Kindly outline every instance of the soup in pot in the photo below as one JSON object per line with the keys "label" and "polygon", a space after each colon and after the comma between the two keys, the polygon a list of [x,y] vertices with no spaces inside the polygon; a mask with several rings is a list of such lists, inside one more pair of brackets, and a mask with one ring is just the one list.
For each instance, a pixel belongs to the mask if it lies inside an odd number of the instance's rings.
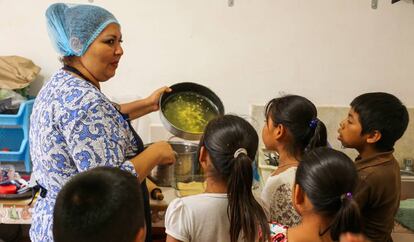
{"label": "soup in pot", "polygon": [[196,133],[202,133],[205,127],[209,121],[218,115],[217,109],[213,103],[204,97],[193,92],[182,92],[175,95],[173,95],[167,99],[163,108],[163,112],[168,121],[176,127],[187,132]]}

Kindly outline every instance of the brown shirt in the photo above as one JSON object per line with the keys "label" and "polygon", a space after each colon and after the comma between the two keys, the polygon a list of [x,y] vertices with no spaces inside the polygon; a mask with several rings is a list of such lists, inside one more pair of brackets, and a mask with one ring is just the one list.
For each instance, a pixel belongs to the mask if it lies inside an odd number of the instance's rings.
{"label": "brown shirt", "polygon": [[360,179],[355,194],[355,198],[360,207],[366,236],[373,242],[385,242],[392,241],[391,234],[394,224],[394,217],[399,207],[401,186],[400,167],[393,155],[393,151],[380,153],[365,159],[357,158],[355,163],[359,174]]}

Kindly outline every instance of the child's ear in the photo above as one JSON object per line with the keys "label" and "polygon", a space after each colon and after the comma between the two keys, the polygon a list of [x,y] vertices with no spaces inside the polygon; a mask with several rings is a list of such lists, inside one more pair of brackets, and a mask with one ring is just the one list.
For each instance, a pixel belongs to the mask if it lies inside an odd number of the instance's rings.
{"label": "child's ear", "polygon": [[273,135],[275,140],[279,140],[282,136],[283,137],[286,132],[285,126],[281,124],[277,124],[277,127],[276,125],[273,131]]}
{"label": "child's ear", "polygon": [[299,215],[302,215],[304,208],[305,204],[304,203],[305,200],[303,191],[297,183],[296,185],[295,183],[294,188],[292,195],[292,199],[293,205],[296,211]]}
{"label": "child's ear", "polygon": [[372,144],[376,143],[377,142],[381,139],[382,135],[378,130],[376,130],[368,134],[366,141],[367,143]]}
{"label": "child's ear", "polygon": [[203,169],[206,169],[207,165],[207,152],[204,146],[201,146],[199,154],[199,161]]}
{"label": "child's ear", "polygon": [[139,229],[137,234],[135,238],[135,242],[145,242],[146,236],[146,228],[145,226]]}

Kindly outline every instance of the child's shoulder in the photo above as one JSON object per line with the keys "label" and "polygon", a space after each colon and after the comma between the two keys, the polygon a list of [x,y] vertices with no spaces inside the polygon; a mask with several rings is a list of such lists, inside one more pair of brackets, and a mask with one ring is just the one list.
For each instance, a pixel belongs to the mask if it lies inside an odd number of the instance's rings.
{"label": "child's shoulder", "polygon": [[392,190],[394,189],[398,189],[398,185],[400,180],[400,168],[398,162],[394,157],[390,151],[385,153],[379,153],[371,159],[364,160],[356,162],[356,166],[358,171],[360,181],[358,187],[363,187],[372,189],[376,190],[380,189],[380,190],[388,188]]}
{"label": "child's shoulder", "polygon": [[207,205],[215,203],[221,203],[219,202],[227,203],[227,194],[215,193],[200,193],[202,194],[192,195],[188,196],[174,199],[171,203],[170,205],[172,204],[176,206],[193,207],[199,207],[203,204],[207,204]]}
{"label": "child's shoulder", "polygon": [[274,173],[270,176],[268,178],[266,182],[266,186],[272,186],[270,187],[279,186],[282,184],[293,184],[295,178],[297,167],[292,167],[280,173]]}
{"label": "child's shoulder", "polygon": [[375,173],[383,171],[390,171],[390,169],[399,167],[399,166],[398,162],[393,155],[393,151],[388,151],[390,152],[379,152],[374,154],[367,158],[362,159],[358,158],[356,159],[355,163],[358,173]]}

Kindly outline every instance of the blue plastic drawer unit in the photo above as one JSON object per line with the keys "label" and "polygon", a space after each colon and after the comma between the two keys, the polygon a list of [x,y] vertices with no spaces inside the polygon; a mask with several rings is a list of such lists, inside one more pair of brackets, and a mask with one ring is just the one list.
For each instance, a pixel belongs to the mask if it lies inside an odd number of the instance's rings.
{"label": "blue plastic drawer unit", "polygon": [[29,145],[28,136],[29,138],[29,120],[33,105],[34,100],[28,100],[20,105],[18,113],[13,115],[7,114],[0,114],[0,162],[24,162],[26,172],[31,172],[31,165]]}

